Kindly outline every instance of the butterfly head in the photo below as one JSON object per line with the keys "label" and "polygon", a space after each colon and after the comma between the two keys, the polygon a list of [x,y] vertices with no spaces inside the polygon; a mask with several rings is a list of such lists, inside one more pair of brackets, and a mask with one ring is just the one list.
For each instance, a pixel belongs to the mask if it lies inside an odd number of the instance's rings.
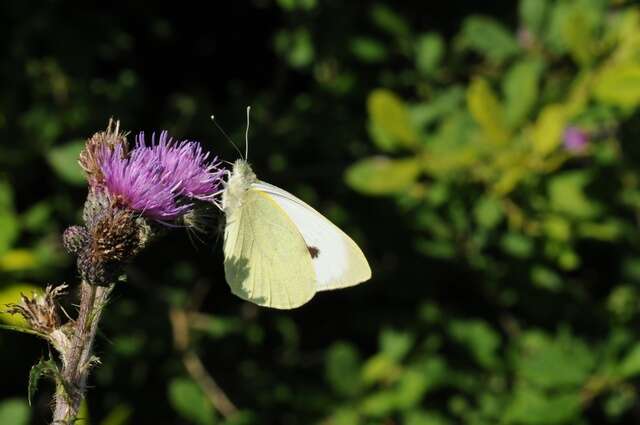
{"label": "butterfly head", "polygon": [[233,165],[232,171],[225,185],[225,189],[223,193],[222,203],[222,207],[225,212],[236,209],[241,206],[247,192],[252,184],[257,181],[256,175],[252,170],[248,162],[242,159],[237,159]]}

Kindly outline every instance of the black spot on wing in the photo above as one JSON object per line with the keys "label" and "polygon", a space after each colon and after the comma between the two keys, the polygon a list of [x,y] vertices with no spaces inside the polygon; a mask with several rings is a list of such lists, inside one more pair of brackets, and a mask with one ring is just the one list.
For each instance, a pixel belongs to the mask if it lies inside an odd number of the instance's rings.
{"label": "black spot on wing", "polygon": [[317,247],[311,246],[307,246],[308,250],[312,258],[314,258],[314,259],[318,257],[320,253],[320,251]]}

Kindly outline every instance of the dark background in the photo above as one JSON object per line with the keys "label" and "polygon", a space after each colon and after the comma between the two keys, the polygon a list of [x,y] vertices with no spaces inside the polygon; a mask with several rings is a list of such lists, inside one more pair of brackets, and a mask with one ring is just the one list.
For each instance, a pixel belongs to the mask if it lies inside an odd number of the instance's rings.
{"label": "dark background", "polygon": [[[516,232],[503,223],[480,253],[439,257],[420,249],[419,238],[437,238],[420,227],[421,207],[399,196],[370,197],[351,189],[343,175],[355,161],[380,152],[367,132],[367,96],[378,87],[389,87],[407,101],[428,103],[421,81],[398,82],[414,62],[401,41],[370,18],[379,3],[365,2],[276,2],[262,0],[243,2],[184,2],[163,4],[135,1],[112,4],[65,1],[3,2],[0,8],[0,178],[12,187],[14,210],[24,219],[35,205],[45,205],[46,214],[36,226],[24,225],[12,245],[32,249],[44,258],[38,268],[0,272],[0,288],[23,282],[37,284],[78,281],[73,261],[61,252],[58,236],[66,226],[77,223],[87,188],[55,173],[49,151],[102,130],[111,116],[132,134],[167,129],[177,138],[195,140],[225,160],[234,161],[239,155],[209,120],[211,113],[243,151],[246,106],[252,106],[248,157],[259,177],[307,200],[356,239],[372,264],[373,280],[350,290],[319,294],[305,307],[286,312],[257,308],[233,296],[223,279],[220,214],[213,212],[206,235],[191,235],[178,228],[147,249],[128,269],[128,283],[119,285],[104,317],[97,349],[103,364],[94,372],[87,403],[92,424],[324,423],[328,424],[571,423],[627,423],[639,412],[633,375],[608,375],[595,364],[622,364],[637,335],[637,290],[629,260],[637,256],[635,209],[624,203],[610,205],[605,214],[624,224],[628,236],[609,241],[571,239],[582,266],[571,268],[549,266],[566,286],[550,291],[530,283],[532,266],[550,263],[546,240],[532,237],[528,256],[503,248],[500,237]],[[453,42],[469,15],[489,15],[514,35],[521,26],[517,1],[452,1],[440,2],[401,1],[384,4],[415,33],[437,32],[453,50],[442,59],[449,75],[432,86],[468,85],[476,74],[500,81],[510,62],[485,67],[482,53],[459,53]],[[169,309],[199,310],[210,322],[209,331],[195,330],[191,344],[213,378],[243,413],[225,421],[201,397],[174,347]],[[565,163],[563,170],[590,169],[597,175],[587,194],[602,203],[637,175],[632,145],[640,132],[637,112],[605,112],[624,151],[610,164],[587,158]],[[29,368],[49,350],[29,335],[0,333],[1,399],[26,398]],[[491,191],[476,180],[453,177],[446,203],[470,215],[475,201]],[[570,377],[556,387],[540,384],[541,392],[526,392],[565,361],[580,357],[576,352],[588,351],[584,376]],[[545,175],[528,180],[524,188],[504,196],[533,216],[543,215],[532,199],[547,195]],[[371,37],[389,47],[383,60],[362,61],[348,47],[353,37]],[[307,31],[314,53],[311,59],[297,62],[289,56],[296,48],[278,41],[282,32]],[[30,423],[47,423],[53,385],[44,382],[34,398]],[[554,53],[545,57],[551,72],[561,68],[558,88],[579,71],[570,54]],[[620,284],[633,293],[622,296],[626,316],[618,321],[608,309],[612,293]],[[549,354],[529,369],[521,365],[528,353],[549,345]],[[183,401],[174,391],[184,383],[197,394]],[[552,81],[536,105],[536,112],[554,96]],[[352,79],[346,91],[332,84],[347,73]],[[559,419],[543,417],[547,411],[571,412]],[[428,378],[412,387],[412,372]],[[580,407],[561,401],[574,394]],[[607,11],[626,10],[627,3],[620,2]],[[338,382],[341,374],[362,384]],[[68,297],[68,311],[74,312],[73,297]],[[124,419],[111,419],[120,408]],[[534,409],[520,415],[520,405]],[[482,397],[485,384],[491,396]]]}

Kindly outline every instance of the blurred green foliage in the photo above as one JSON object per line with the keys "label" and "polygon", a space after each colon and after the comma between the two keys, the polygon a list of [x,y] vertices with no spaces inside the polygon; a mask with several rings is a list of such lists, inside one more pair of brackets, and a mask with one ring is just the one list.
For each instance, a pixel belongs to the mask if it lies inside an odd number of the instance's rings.
{"label": "blurred green foliage", "polygon": [[[385,425],[637,423],[638,419],[640,364],[640,266],[638,216],[640,209],[640,9],[630,0],[523,0],[487,6],[431,5],[426,2],[318,2],[314,0],[280,0],[230,6],[211,18],[133,4],[118,11],[85,9],[95,20],[62,13],[65,2],[52,2],[40,9],[0,6],[14,27],[4,25],[0,133],[0,303],[8,302],[40,283],[76,280],[73,265],[60,251],[59,234],[66,225],[76,222],[84,191],[75,158],[81,139],[103,127],[111,114],[119,117],[130,131],[167,129],[180,138],[197,138],[230,161],[235,154],[207,121],[210,114],[233,125],[235,140],[242,140],[243,106],[252,104],[251,159],[260,177],[297,193],[357,238],[372,263],[373,280],[356,288],[320,296],[293,313],[261,310],[235,299],[224,284],[215,218],[210,236],[195,235],[193,246],[183,232],[173,232],[133,263],[106,316],[99,352],[103,363],[95,372],[88,403],[92,424],[110,425],[133,423]],[[25,403],[28,369],[45,350],[26,336],[1,333],[3,382],[0,423],[43,423],[52,389],[41,389],[30,412]],[[189,314],[190,346],[240,411],[225,418],[184,365],[168,311],[179,308]],[[586,142],[579,149],[568,144],[566,129],[579,129]],[[251,35],[230,41],[229,30],[252,27]],[[136,17],[145,11],[144,27]]]}

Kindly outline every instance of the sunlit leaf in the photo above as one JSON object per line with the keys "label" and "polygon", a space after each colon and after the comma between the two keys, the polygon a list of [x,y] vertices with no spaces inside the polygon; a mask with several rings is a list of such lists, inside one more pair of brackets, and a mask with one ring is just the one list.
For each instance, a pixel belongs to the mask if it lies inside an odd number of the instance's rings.
{"label": "sunlit leaf", "polygon": [[417,136],[413,127],[408,109],[404,102],[396,95],[392,92],[384,89],[377,89],[370,94],[367,103],[368,110],[371,121],[379,130],[385,132],[389,137],[395,141],[398,147],[413,147],[417,142]]}
{"label": "sunlit leaf", "polygon": [[24,249],[12,249],[0,255],[0,271],[12,272],[31,269],[38,265],[37,258],[32,251]]}
{"label": "sunlit leaf", "polygon": [[482,129],[491,141],[499,143],[505,142],[509,137],[509,133],[506,127],[505,117],[502,105],[485,79],[477,78],[470,85],[467,91],[467,104],[470,112],[474,119]]}
{"label": "sunlit leaf", "polygon": [[21,295],[30,296],[34,293],[41,293],[41,288],[34,285],[26,284],[12,284],[10,285],[0,287],[0,320],[10,325],[17,326],[25,326],[26,324],[25,320],[18,314],[11,314],[4,312],[7,304],[15,303],[19,303],[21,299]]}
{"label": "sunlit leaf", "polygon": [[607,67],[597,77],[594,88],[594,94],[599,101],[624,108],[634,108],[640,104],[640,64],[622,64]]}
{"label": "sunlit leaf", "polygon": [[568,117],[565,109],[562,105],[556,104],[552,104],[547,106],[543,109],[538,117],[533,130],[533,146],[535,151],[540,155],[547,155],[559,147],[562,141],[562,137],[564,132]]}
{"label": "sunlit leaf", "polygon": [[363,193],[373,195],[386,195],[400,192],[405,189],[417,179],[420,173],[420,167],[417,159],[392,159],[385,157],[373,157],[357,162],[348,168],[345,175],[346,182],[354,189]]}

